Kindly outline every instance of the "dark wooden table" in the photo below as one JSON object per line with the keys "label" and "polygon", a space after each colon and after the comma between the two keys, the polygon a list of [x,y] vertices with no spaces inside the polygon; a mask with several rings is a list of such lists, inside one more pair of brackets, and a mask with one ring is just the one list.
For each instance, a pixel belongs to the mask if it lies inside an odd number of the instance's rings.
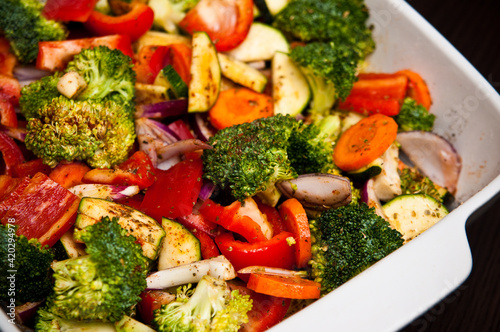
{"label": "dark wooden table", "polygon": [[[495,198],[471,216],[467,223],[467,231],[473,258],[473,269],[468,279],[456,290],[403,329],[404,332],[417,331],[421,332],[446,331],[500,331],[500,193]],[[496,0],[487,1],[453,0],[407,0],[410,4],[453,44],[492,85],[496,90],[500,92],[500,1]],[[500,149],[491,153],[500,153]]]}

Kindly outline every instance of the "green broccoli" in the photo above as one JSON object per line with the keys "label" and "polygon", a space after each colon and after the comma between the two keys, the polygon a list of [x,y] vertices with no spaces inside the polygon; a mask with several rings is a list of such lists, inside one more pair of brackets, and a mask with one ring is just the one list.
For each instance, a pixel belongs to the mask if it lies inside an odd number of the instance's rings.
{"label": "green broccoli", "polygon": [[310,221],[312,244],[312,259],[310,263],[314,280],[321,283],[321,290],[323,295],[331,291],[403,245],[403,239],[399,232],[391,228],[388,222],[376,214],[374,208],[369,208],[365,203],[361,204],[352,204],[323,212],[319,218]]}
{"label": "green broccoli", "polygon": [[219,131],[209,140],[209,144],[213,146],[213,149],[204,150],[202,157],[204,168],[204,177],[212,181],[223,189],[230,188],[233,196],[240,201],[252,196],[259,192],[263,192],[272,188],[277,181],[295,178],[298,174],[291,166],[287,151],[290,136],[300,123],[291,117],[278,114],[272,117],[259,119],[252,122],[226,128]]}
{"label": "green broccoli", "polygon": [[434,125],[435,115],[428,112],[428,110],[424,106],[416,104],[416,101],[411,98],[406,98],[403,103],[400,110],[399,114],[394,118],[399,127],[398,130],[401,131],[412,131],[416,130],[423,131],[431,131]]}
{"label": "green broccoli", "polygon": [[189,285],[178,288],[176,300],[168,304],[163,306],[155,312],[154,323],[159,332],[182,331],[219,331],[234,332],[238,331],[241,325],[248,322],[248,317],[247,313],[252,309],[252,302],[248,295],[242,295],[236,290],[231,292],[228,288],[226,282],[206,275],[200,281],[194,290]]}
{"label": "green broccoli", "polygon": [[37,59],[38,52],[38,44],[40,41],[63,40],[67,37],[67,31],[61,23],[52,20],[48,20],[42,16],[43,3],[36,0],[2,0],[0,3],[0,30],[2,30],[5,36],[10,42],[13,52],[22,63],[29,63]]}
{"label": "green broccoli", "polygon": [[20,101],[19,99],[21,113],[27,120],[39,117],[39,110],[49,103],[55,98],[61,96],[57,88],[58,81],[62,77],[63,73],[57,72],[52,75],[43,77],[41,79],[23,87],[21,91]]}
{"label": "green broccoli", "polygon": [[273,22],[274,26],[293,38],[306,42],[320,41],[321,42],[332,42],[336,45],[342,45],[356,51],[360,58],[364,58],[375,49],[375,44],[372,38],[372,33],[371,28],[366,25],[369,14],[368,10],[363,0],[325,0],[321,1],[313,0],[293,0],[281,11],[277,14]]}
{"label": "green broccoli", "polygon": [[421,193],[426,194],[434,198],[439,202],[442,203],[449,194],[447,190],[433,183],[433,181],[419,172],[415,169],[411,168],[405,168],[399,171],[400,178],[401,182],[401,186],[402,194],[419,194]]}
{"label": "green broccoli", "polygon": [[298,174],[319,173],[338,173],[338,170],[333,162],[333,146],[336,136],[336,132],[337,126],[330,124],[332,123],[340,125],[338,117],[332,116],[327,116],[321,121],[321,125],[300,123],[298,129],[293,132],[289,140],[289,146],[287,150],[291,165],[295,169]]}
{"label": "green broccoli", "polygon": [[[33,302],[42,300],[52,292],[53,282],[50,271],[50,266],[54,258],[52,251],[47,246],[41,247],[40,243],[35,239],[28,240],[25,236],[17,236],[15,233],[15,227],[10,225],[0,225],[0,254],[1,258],[0,267],[0,274],[2,281],[0,284],[0,300],[5,301],[15,297],[17,303]],[[11,284],[8,280],[13,274],[14,278],[15,290],[11,289]]]}
{"label": "green broccoli", "polygon": [[47,310],[47,308],[42,308],[37,311],[36,328],[36,332],[48,332],[71,331],[114,331],[114,325],[113,323],[98,321],[99,320],[89,321],[83,321],[72,319],[65,319],[58,316]]}
{"label": "green broccoli", "polygon": [[67,64],[66,72],[77,72],[85,79],[87,86],[83,92],[78,96],[77,100],[98,99],[114,100],[118,103],[128,104],[127,108],[133,112],[133,102],[135,91],[135,73],[132,68],[133,64],[130,58],[117,49],[111,49],[105,46],[101,46],[90,49],[83,49],[79,54],[75,55],[74,59]]}
{"label": "green broccoli", "polygon": [[[67,320],[99,320],[105,322],[114,322],[120,320],[123,316],[131,313],[132,307],[140,301],[139,295],[146,287],[146,282],[149,260],[143,256],[141,246],[136,243],[136,238],[130,235],[117,222],[116,218],[103,217],[99,223],[86,227],[84,232],[79,232],[79,239],[85,243],[87,255],[56,262],[52,265],[53,273],[55,280],[54,293],[48,297],[45,312]],[[39,320],[39,324],[44,323]]]}
{"label": "green broccoli", "polygon": [[361,58],[353,49],[348,46],[331,42],[313,42],[302,46],[298,46],[292,49],[290,53],[290,57],[300,68],[308,82],[312,92],[312,99],[310,113],[315,121],[329,114],[337,98],[345,98],[349,93],[356,79],[356,69]]}
{"label": "green broccoli", "polygon": [[177,26],[179,23],[185,17],[186,13],[196,5],[200,0],[150,0],[148,4],[154,11],[154,22],[153,24],[155,28],[158,28],[170,33],[178,33],[178,28]]}
{"label": "green broccoli", "polygon": [[26,147],[43,160],[45,164],[54,167],[61,161],[83,160],[93,167],[109,168],[126,160],[129,151],[135,141],[135,132],[134,121],[130,114],[123,111],[122,106],[113,101],[74,101],[61,96],[44,106],[39,112],[39,118],[31,118],[27,124],[27,134],[25,140]]}

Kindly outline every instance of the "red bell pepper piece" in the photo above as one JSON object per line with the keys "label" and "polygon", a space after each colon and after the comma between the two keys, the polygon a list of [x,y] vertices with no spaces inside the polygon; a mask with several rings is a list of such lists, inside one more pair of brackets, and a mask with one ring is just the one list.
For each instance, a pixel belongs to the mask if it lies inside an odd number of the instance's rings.
{"label": "red bell pepper piece", "polygon": [[5,165],[5,174],[10,176],[14,176],[14,167],[19,164],[23,163],[25,160],[21,150],[14,140],[6,134],[0,131],[0,151],[2,154]]}
{"label": "red bell pepper piece", "polygon": [[150,29],[153,23],[154,17],[154,11],[147,5],[140,2],[132,2],[130,6],[130,11],[124,15],[116,16],[107,15],[94,10],[84,24],[87,29],[96,34],[102,36],[117,34],[124,34],[129,36],[132,41],[135,41]]}
{"label": "red bell pepper piece", "polygon": [[13,106],[18,106],[19,102],[21,87],[18,80],[13,77],[8,76],[0,74],[0,99],[6,100],[13,104]]}
{"label": "red bell pepper piece", "polygon": [[84,175],[92,169],[82,162],[76,161],[72,162],[61,162],[50,172],[49,177],[54,181],[64,187],[68,189],[76,185],[79,185],[83,183],[82,178],[83,180]]}
{"label": "red bell pepper piece", "polygon": [[39,42],[39,51],[37,59],[36,66],[38,69],[50,71],[64,70],[67,64],[76,54],[80,53],[82,49],[100,46],[106,46],[111,49],[117,49],[121,51],[126,55],[132,58],[134,55],[131,44],[130,37],[126,35],[116,34],[110,36],[87,38],[59,41],[45,41]]}
{"label": "red bell pepper piece", "polygon": [[220,251],[232,264],[237,271],[248,266],[260,266],[275,267],[287,269],[292,269],[294,265],[294,247],[287,242],[287,238],[293,238],[293,234],[289,232],[282,232],[275,236],[269,240],[252,243],[243,242],[235,239],[232,233],[228,232],[224,232],[216,237],[215,241]]}
{"label": "red bell pepper piece", "polygon": [[243,285],[234,281],[227,282],[231,290],[238,290],[241,294],[250,296],[253,305],[252,310],[248,312],[248,316],[249,322],[243,325],[238,332],[262,332],[269,329],[283,320],[291,304],[291,299],[271,296],[257,293],[249,289]]}
{"label": "red bell pepper piece", "polygon": [[141,205],[141,211],[161,222],[162,217],[173,219],[191,214],[200,192],[202,183],[202,169],[203,167],[201,159],[193,154],[190,157],[178,163],[166,171],[157,171],[157,180],[146,192],[144,200]]}
{"label": "red bell pepper piece", "polygon": [[344,101],[340,101],[338,107],[341,110],[354,112],[366,115],[370,115],[379,113],[388,116],[393,116],[398,115],[401,107],[401,105],[399,101],[395,99],[375,99],[373,98],[355,95],[349,95]]}
{"label": "red bell pepper piece", "polygon": [[216,257],[220,255],[220,251],[215,243],[214,239],[204,232],[198,230],[194,228],[188,228],[189,231],[200,241],[200,245],[201,253],[203,259],[207,259]]}
{"label": "red bell pepper piece", "polygon": [[[17,188],[18,184],[20,183],[21,179],[12,177],[7,175],[0,175],[0,202],[1,202],[8,197],[15,188]],[[2,215],[0,213],[0,219]]]}
{"label": "red bell pepper piece", "polygon": [[174,70],[176,71],[186,84],[188,84],[190,80],[190,70],[192,51],[190,47],[184,44],[171,44],[173,45],[163,46],[148,45],[141,48],[136,58],[137,60],[134,69],[137,75],[137,81],[141,83],[152,84],[156,78],[158,74],[166,65],[171,64]]}
{"label": "red bell pepper piece", "polygon": [[361,96],[374,99],[395,99],[402,102],[406,94],[408,83],[408,79],[405,75],[399,74],[383,74],[370,73],[366,74],[360,74],[358,77],[358,81],[354,83],[353,87],[350,93],[353,96]]}
{"label": "red bell pepper piece", "polygon": [[17,128],[18,124],[17,116],[15,110],[14,105],[10,101],[3,99],[0,98],[0,123],[5,126],[13,128]]}
{"label": "red bell pepper piece", "polygon": [[141,300],[137,305],[138,314],[142,322],[146,324],[151,325],[154,317],[154,311],[158,309],[163,305],[168,303],[175,299],[174,295],[166,291],[162,290],[146,290],[140,294]]}
{"label": "red bell pepper piece", "polygon": [[137,151],[123,163],[119,165],[114,169],[93,169],[83,175],[82,182],[85,183],[96,183],[114,185],[124,185],[129,186],[134,185],[138,185],[141,190],[150,187],[156,180],[154,167],[149,157],[142,151]]}
{"label": "red bell pepper piece", "polygon": [[39,240],[42,245],[54,245],[58,240],[74,223],[79,203],[79,198],[64,188],[53,181],[43,173],[37,173],[29,182],[18,198],[10,207],[1,220],[4,225],[8,223],[18,226],[16,234],[26,236],[28,239],[35,238]]}
{"label": "red bell pepper piece", "polygon": [[46,175],[50,174],[52,170],[48,165],[44,164],[42,159],[35,159],[14,166],[14,170],[13,172],[15,176],[20,178],[25,177],[31,177],[40,172]]}
{"label": "red bell pepper piece", "polygon": [[409,79],[408,85],[407,96],[415,100],[419,104],[423,106],[428,110],[432,104],[432,100],[429,89],[426,83],[421,76],[417,73],[410,70],[404,70],[396,72],[404,75]]}
{"label": "red bell pepper piece", "polygon": [[4,216],[12,206],[16,202],[17,202],[20,197],[23,193],[25,188],[27,187],[30,182],[30,177],[23,177],[25,178],[20,178],[16,181],[10,184],[9,188],[3,196],[2,200],[0,203],[0,218],[3,218]]}
{"label": "red bell pepper piece", "polygon": [[51,20],[66,21],[84,22],[88,19],[94,8],[98,0],[47,0],[43,9],[42,14],[46,18]]}
{"label": "red bell pepper piece", "polygon": [[279,213],[277,209],[271,206],[261,202],[259,199],[255,199],[256,202],[260,211],[265,214],[267,219],[272,226],[273,230],[273,234],[278,234],[282,232],[287,230]]}
{"label": "red bell pepper piece", "polygon": [[219,233],[217,224],[207,220],[201,214],[197,213],[193,213],[188,215],[179,217],[176,220],[184,226],[189,229],[194,229],[199,232],[203,232],[214,239]]}
{"label": "red bell pepper piece", "polygon": [[233,202],[231,205],[224,207],[208,199],[205,203],[199,210],[199,211],[205,218],[207,220],[217,224],[223,227],[227,230],[234,232],[244,237],[247,241],[251,243],[263,241],[266,241],[267,239],[262,230],[260,225],[246,215],[242,215],[238,212],[242,206],[241,202],[237,201]]}

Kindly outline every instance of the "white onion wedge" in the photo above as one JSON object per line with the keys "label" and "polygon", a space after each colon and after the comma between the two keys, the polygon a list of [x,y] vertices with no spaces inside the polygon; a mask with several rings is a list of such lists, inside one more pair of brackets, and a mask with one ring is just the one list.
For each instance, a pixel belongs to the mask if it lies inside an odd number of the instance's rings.
{"label": "white onion wedge", "polygon": [[103,184],[84,184],[80,185],[77,185],[70,188],[69,191],[81,198],[84,197],[89,197],[105,199],[114,201],[129,197],[136,195],[140,191],[138,185],[128,186],[109,185]]}
{"label": "white onion wedge", "polygon": [[236,271],[230,262],[222,255],[216,257],[178,266],[156,272],[149,275],[146,280],[147,282],[147,289],[163,289],[191,283],[198,283],[205,274],[221,280],[230,280],[236,278]]}

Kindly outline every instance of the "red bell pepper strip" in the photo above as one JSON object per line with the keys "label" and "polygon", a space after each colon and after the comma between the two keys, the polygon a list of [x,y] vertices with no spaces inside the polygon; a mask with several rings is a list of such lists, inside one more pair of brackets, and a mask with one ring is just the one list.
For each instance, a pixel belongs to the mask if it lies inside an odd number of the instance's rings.
{"label": "red bell pepper strip", "polygon": [[261,202],[259,199],[255,199],[256,202],[260,211],[265,214],[267,219],[272,226],[273,230],[273,234],[278,234],[282,232],[287,230],[279,213],[277,209],[271,206]]}
{"label": "red bell pepper strip", "polygon": [[423,106],[428,110],[429,110],[432,104],[432,100],[429,89],[426,83],[421,76],[417,73],[410,70],[402,70],[397,72],[397,74],[402,74],[408,77],[409,81],[408,85],[407,96],[415,100],[419,104]]}
{"label": "red bell pepper strip", "polygon": [[189,229],[196,229],[197,231],[206,233],[209,236],[213,238],[219,234],[218,225],[204,218],[203,215],[193,213],[186,216],[182,216],[175,219],[184,226]]}
{"label": "red bell pepper strip", "polygon": [[204,205],[198,210],[205,218],[207,220],[217,224],[223,227],[227,230],[234,232],[244,237],[248,242],[253,243],[267,240],[261,228],[261,226],[249,217],[245,215],[241,215],[239,211],[242,206],[241,202],[237,201],[233,202],[231,205],[224,207],[208,199]]}
{"label": "red bell pepper strip", "polygon": [[200,241],[200,245],[201,253],[203,259],[208,259],[216,257],[220,255],[220,252],[218,248],[215,243],[214,239],[210,237],[207,233],[198,230],[194,228],[188,228],[189,231]]}
{"label": "red bell pepper strip", "polygon": [[19,102],[21,87],[18,80],[16,78],[0,74],[0,99],[6,100],[13,104],[13,106],[18,106]]}
{"label": "red bell pepper strip", "polygon": [[224,232],[214,239],[220,251],[232,264],[237,271],[248,266],[260,266],[275,267],[287,269],[292,269],[294,265],[294,247],[288,243],[287,238],[293,238],[293,233],[285,232],[280,233],[269,240],[252,243],[243,242],[235,239],[232,233],[228,232]]}
{"label": "red bell pepper strip", "polygon": [[84,22],[88,19],[94,8],[98,0],[47,0],[43,9],[42,14],[45,18],[52,20],[65,21]]}
{"label": "red bell pepper strip", "polygon": [[358,81],[354,83],[353,87],[350,93],[353,96],[361,96],[374,99],[395,99],[402,103],[405,96],[408,85],[408,79],[405,75],[399,74],[375,74],[370,73],[366,74],[360,74],[358,77]]}
{"label": "red bell pepper strip", "polygon": [[206,32],[214,43],[217,51],[226,51],[234,48],[241,44],[246,37],[253,21],[253,0],[237,0],[233,1],[215,0],[201,0],[194,8],[190,10],[178,25],[190,34],[196,31],[202,31]]}
{"label": "red bell pepper strip", "polygon": [[17,128],[18,124],[17,116],[15,110],[14,105],[10,101],[0,98],[0,124],[4,125],[5,126],[13,128]]}
{"label": "red bell pepper strip", "polygon": [[26,236],[28,239],[35,238],[39,240],[42,245],[54,245],[58,240],[74,223],[79,203],[79,198],[64,188],[53,181],[47,175],[38,172],[29,182],[15,203],[10,207],[1,220],[4,225],[8,223],[18,226],[16,234]]}
{"label": "red bell pepper strip", "polygon": [[25,188],[29,185],[30,181],[29,177],[22,178],[16,179],[18,181],[11,183],[9,188],[3,196],[2,200],[0,203],[0,219],[4,217],[4,216],[12,206],[20,198],[23,193]]}
{"label": "red bell pepper strip", "polygon": [[50,71],[64,70],[67,64],[76,54],[80,53],[82,49],[100,46],[106,46],[111,49],[117,49],[121,51],[126,55],[132,58],[134,55],[131,44],[130,37],[126,35],[116,34],[110,36],[87,38],[59,41],[47,41],[39,42],[39,51],[37,59],[36,66],[38,69]]}
{"label": "red bell pepper strip", "polygon": [[23,163],[25,160],[21,150],[14,140],[6,134],[0,131],[0,151],[2,154],[5,165],[5,174],[10,176],[14,176],[14,167],[19,164]]}
{"label": "red bell pepper strip", "polygon": [[42,159],[37,159],[31,160],[24,163],[18,164],[14,166],[14,172],[13,172],[15,176],[20,178],[25,177],[31,177],[40,172],[48,176],[52,170],[48,165],[44,164]]}
{"label": "red bell pepper strip", "polygon": [[129,186],[134,185],[138,185],[141,190],[150,187],[156,180],[154,167],[149,157],[142,151],[137,151],[123,163],[119,165],[114,169],[92,169],[83,176],[82,181],[84,183],[95,183],[115,185],[124,185]]}
{"label": "red bell pepper strip", "polygon": [[338,107],[340,110],[356,112],[364,115],[381,114],[388,116],[393,116],[398,115],[401,107],[401,105],[399,101],[395,99],[375,99],[373,98],[355,95],[349,95],[344,101],[340,101]]}
{"label": "red bell pepper strip", "polygon": [[130,11],[124,15],[116,16],[110,16],[94,10],[84,24],[86,28],[97,35],[103,36],[117,34],[124,34],[129,36],[132,41],[135,41],[150,29],[153,23],[154,17],[154,11],[147,5],[140,2],[132,2],[130,6]]}
{"label": "red bell pepper strip", "polygon": [[137,61],[134,67],[137,75],[137,80],[139,83],[152,84],[156,78],[158,74],[166,65],[171,64],[174,70],[176,71],[186,84],[188,84],[190,80],[190,70],[192,51],[190,47],[184,44],[170,44],[172,45],[164,46],[148,45],[141,48],[136,56]]}
{"label": "red bell pepper strip", "polygon": [[248,316],[249,322],[243,325],[238,332],[262,332],[269,329],[283,320],[291,304],[291,299],[272,296],[256,293],[243,285],[234,281],[230,281],[228,283],[230,290],[238,290],[241,294],[250,296],[253,305],[252,310],[248,312]]}
{"label": "red bell pepper strip", "polygon": [[202,183],[202,171],[203,165],[201,159],[193,154],[190,157],[178,163],[166,171],[157,171],[157,180],[146,192],[144,200],[141,205],[141,211],[161,222],[161,218],[165,217],[173,219],[191,214],[200,192]]}
{"label": "red bell pepper strip", "polygon": [[[18,185],[21,180],[22,179],[12,177],[7,175],[0,175],[0,202],[7,198],[11,193]],[[3,215],[0,215],[0,219],[1,217]]]}
{"label": "red bell pepper strip", "polygon": [[142,322],[146,324],[151,325],[153,321],[154,315],[154,311],[160,308],[162,305],[167,304],[175,299],[175,295],[163,290],[146,290],[140,294],[141,300],[137,305],[138,314]]}
{"label": "red bell pepper strip", "polygon": [[118,203],[125,205],[140,211],[140,205],[141,205],[144,198],[144,195],[140,193],[139,194],[119,200]]}

